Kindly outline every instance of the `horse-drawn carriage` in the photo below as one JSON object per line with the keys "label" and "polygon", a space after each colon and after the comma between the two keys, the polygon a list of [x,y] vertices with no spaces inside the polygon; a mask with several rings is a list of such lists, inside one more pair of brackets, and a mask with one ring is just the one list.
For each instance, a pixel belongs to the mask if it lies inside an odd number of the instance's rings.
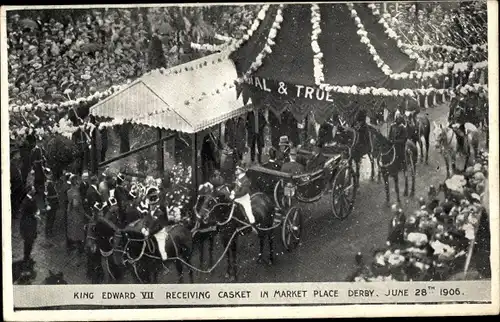
{"label": "horse-drawn carriage", "polygon": [[[303,218],[301,210],[297,203],[312,203],[320,200],[325,193],[330,195],[332,214],[339,219],[345,219],[352,211],[356,194],[357,186],[354,172],[348,157],[344,157],[344,152],[332,147],[326,147],[325,156],[328,158],[323,167],[313,172],[295,175],[266,168],[262,166],[254,166],[247,170],[247,175],[252,183],[252,191],[265,193],[273,198],[275,205],[275,227],[280,226],[282,243],[289,252],[298,246],[302,234]],[[298,153],[305,156],[312,153],[302,148]]]}

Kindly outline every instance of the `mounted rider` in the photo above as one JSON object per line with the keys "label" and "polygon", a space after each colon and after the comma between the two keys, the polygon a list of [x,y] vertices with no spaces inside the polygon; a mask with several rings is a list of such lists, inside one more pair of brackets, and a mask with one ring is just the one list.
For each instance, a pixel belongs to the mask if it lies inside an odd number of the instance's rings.
{"label": "mounted rider", "polygon": [[160,192],[158,188],[154,186],[147,187],[146,194],[144,199],[144,203],[141,203],[141,207],[147,206],[147,211],[145,214],[143,224],[141,231],[146,237],[152,235],[154,235],[167,226],[174,223],[173,220],[168,220],[174,218],[170,218],[161,210],[160,203]]}
{"label": "mounted rider", "polygon": [[234,187],[230,194],[230,199],[234,202],[231,211],[232,213],[237,203],[242,206],[249,223],[251,225],[254,232],[257,233],[255,226],[255,218],[253,215],[250,196],[251,188],[251,181],[246,175],[247,170],[245,164],[241,163],[236,167],[235,176],[236,178],[234,183]]}
{"label": "mounted rider", "polygon": [[465,128],[465,124],[467,121],[467,115],[466,111],[467,107],[467,102],[464,95],[461,91],[461,84],[456,89],[457,94],[458,94],[455,98],[454,105],[450,105],[450,112],[448,117],[449,127],[455,131],[457,138],[457,143],[460,149],[464,151],[465,145],[466,133]]}
{"label": "mounted rider", "polygon": [[399,161],[403,163],[403,166],[406,166],[405,161],[405,147],[408,136],[407,129],[404,123],[404,119],[401,113],[398,108],[395,114],[394,122],[390,125],[389,134],[389,139],[394,146],[396,154],[396,159],[398,155],[401,157]]}

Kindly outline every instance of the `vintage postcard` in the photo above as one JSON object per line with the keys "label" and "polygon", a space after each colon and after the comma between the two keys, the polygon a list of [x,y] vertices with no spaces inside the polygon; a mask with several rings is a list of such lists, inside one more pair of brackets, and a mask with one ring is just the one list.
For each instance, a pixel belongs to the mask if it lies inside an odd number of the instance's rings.
{"label": "vintage postcard", "polygon": [[0,19],[1,42],[2,246],[3,304],[4,318],[9,321],[279,318],[480,315],[499,314],[499,279],[498,129],[498,2],[482,1],[242,3],[2,7]]}

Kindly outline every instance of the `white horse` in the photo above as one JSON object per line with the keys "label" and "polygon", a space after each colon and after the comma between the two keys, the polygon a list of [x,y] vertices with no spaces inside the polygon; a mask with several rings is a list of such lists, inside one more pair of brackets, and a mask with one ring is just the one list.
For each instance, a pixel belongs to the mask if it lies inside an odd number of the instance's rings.
{"label": "white horse", "polygon": [[479,144],[479,132],[476,126],[471,123],[464,123],[465,129],[464,143],[465,151],[459,148],[457,141],[457,137],[459,134],[458,125],[454,125],[450,128],[448,125],[438,124],[434,120],[434,134],[436,141],[436,148],[440,151],[444,158],[447,172],[447,177],[450,177],[450,163],[453,173],[456,169],[456,159],[458,154],[465,156],[464,168],[464,172],[467,167],[472,156],[472,149],[474,152],[474,160],[477,156]]}

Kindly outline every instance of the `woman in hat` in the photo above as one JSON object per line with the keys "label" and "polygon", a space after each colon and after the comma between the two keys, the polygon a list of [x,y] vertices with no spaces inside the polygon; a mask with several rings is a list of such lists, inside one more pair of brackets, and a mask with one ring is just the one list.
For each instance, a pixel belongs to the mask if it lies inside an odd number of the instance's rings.
{"label": "woman in hat", "polygon": [[67,193],[68,201],[68,205],[67,214],[68,218],[67,223],[68,247],[69,247],[68,252],[69,251],[76,246],[82,254],[84,250],[85,229],[84,229],[86,213],[85,213],[82,196],[80,192],[80,187],[78,177],[72,174],[69,180],[71,185]]}

